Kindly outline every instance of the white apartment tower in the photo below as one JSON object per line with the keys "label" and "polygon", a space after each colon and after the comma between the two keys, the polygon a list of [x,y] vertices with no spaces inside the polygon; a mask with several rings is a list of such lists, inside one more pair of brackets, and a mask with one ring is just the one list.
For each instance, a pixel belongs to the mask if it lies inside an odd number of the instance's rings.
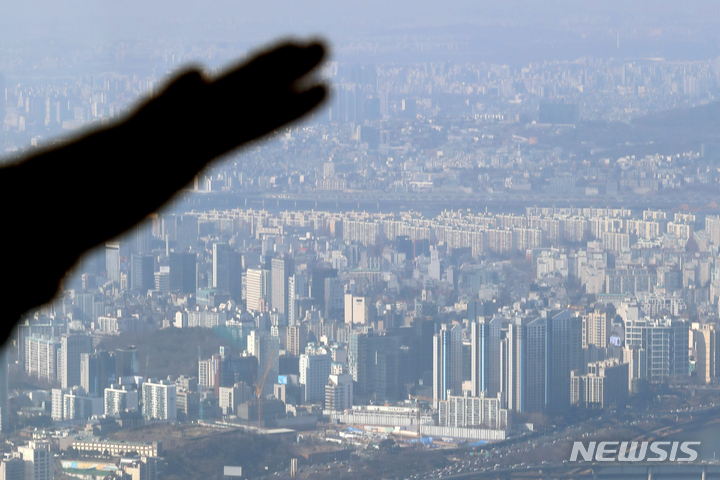
{"label": "white apartment tower", "polygon": [[177,406],[176,385],[166,380],[150,380],[143,383],[142,388],[142,411],[144,418],[152,420],[171,421],[175,421],[177,417]]}
{"label": "white apartment tower", "polygon": [[137,390],[133,389],[131,385],[124,385],[116,384],[104,390],[104,414],[107,416],[115,416],[127,411],[138,411],[138,394]]}

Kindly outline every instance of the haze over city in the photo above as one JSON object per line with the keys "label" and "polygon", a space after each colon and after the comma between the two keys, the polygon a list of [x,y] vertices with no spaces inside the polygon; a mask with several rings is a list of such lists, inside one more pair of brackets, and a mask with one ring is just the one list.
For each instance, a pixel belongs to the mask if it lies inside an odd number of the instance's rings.
{"label": "haze over city", "polygon": [[[323,40],[330,51],[313,78],[328,84],[328,99],[310,114],[212,162],[164,206],[125,233],[90,250],[62,279],[55,299],[19,317],[0,355],[0,479],[156,479],[227,478],[629,478],[599,454],[578,456],[576,443],[616,442],[606,459],[631,462],[637,478],[720,478],[720,440],[714,426],[720,412],[720,132],[720,6],[715,2],[428,1],[306,2],[47,2],[35,0],[5,6],[0,28],[0,161],[16,162],[91,130],[110,126],[160,91],[183,69],[196,65],[213,78],[285,38]],[[145,193],[131,183],[104,189],[115,176],[140,180],[159,190],[194,150],[178,148],[186,139],[147,134],[158,143],[177,140],[157,180],[112,149],[96,151],[97,165],[74,172],[85,184],[63,214],[88,228],[115,217]],[[42,202],[63,201],[33,187],[37,228],[8,230],[8,256],[23,256],[22,292],[33,292],[47,273],[42,256],[53,250],[64,220],[43,218]],[[197,143],[246,113],[228,93],[204,110],[179,109],[177,123]],[[677,447],[697,441],[697,459],[676,461]],[[626,457],[629,441],[659,456]],[[662,455],[647,447],[651,441],[667,442]]]}

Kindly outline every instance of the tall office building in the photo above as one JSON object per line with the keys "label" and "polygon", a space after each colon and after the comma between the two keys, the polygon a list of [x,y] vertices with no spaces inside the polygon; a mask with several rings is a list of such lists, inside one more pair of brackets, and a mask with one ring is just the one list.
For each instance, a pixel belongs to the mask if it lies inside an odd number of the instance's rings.
{"label": "tall office building", "polygon": [[24,461],[25,480],[53,480],[54,476],[53,461],[53,455],[50,442],[45,441],[30,441],[27,446],[17,447],[17,452],[12,453],[14,457],[19,458]]}
{"label": "tall office building", "polygon": [[230,246],[226,243],[213,243],[212,272],[213,288],[223,292],[229,292],[230,278]]}
{"label": "tall office building", "polygon": [[130,247],[133,253],[141,255],[152,251],[152,220],[148,218],[133,227],[129,233]]}
{"label": "tall office building", "polygon": [[324,409],[339,412],[352,408],[353,404],[353,380],[351,375],[347,374],[333,375],[328,376],[327,386],[325,386]]}
{"label": "tall office building", "polygon": [[375,309],[374,305],[371,305],[369,297],[355,296],[350,293],[346,293],[344,296],[344,320],[347,325],[366,325],[371,323],[375,318],[374,313]]}
{"label": "tall office building", "polygon": [[310,295],[313,301],[313,303],[320,311],[324,311],[325,305],[325,295],[324,291],[326,278],[333,278],[337,277],[337,270],[332,268],[316,268],[312,273],[311,278],[310,291]]}
{"label": "tall office building", "polygon": [[545,411],[550,414],[557,414],[567,410],[570,404],[570,385],[571,371],[581,368],[582,318],[574,315],[570,310],[546,312],[547,320],[546,341],[547,365],[546,378]]}
{"label": "tall office building", "polygon": [[196,251],[197,247],[199,233],[197,216],[186,214],[177,220],[177,238],[175,251],[180,252],[184,252],[189,249]]}
{"label": "tall office building", "polygon": [[84,334],[61,334],[60,359],[60,364],[58,367],[58,373],[61,386],[66,389],[81,385],[81,354],[92,352],[92,338]]}
{"label": "tall office building", "polygon": [[196,254],[188,252],[180,253],[171,252],[169,256],[170,276],[170,290],[182,293],[196,293]]}
{"label": "tall office building", "polygon": [[255,268],[246,270],[246,309],[250,312],[267,311],[271,294],[270,275],[270,271],[262,268]]}
{"label": "tall office building", "polygon": [[0,480],[25,480],[25,465],[23,459],[15,457],[17,458],[4,458],[0,464]]}
{"label": "tall office building", "polygon": [[255,377],[255,381],[260,382],[267,372],[266,381],[263,390],[263,394],[273,394],[273,386],[279,373],[279,357],[280,345],[278,337],[272,336],[266,331],[253,330],[248,337],[248,345],[247,350],[249,354],[257,358],[257,371]]}
{"label": "tall office building", "polygon": [[324,317],[329,320],[338,321],[344,316],[344,282],[340,279],[335,277],[325,278],[324,292],[325,306]]}
{"label": "tall office building", "polygon": [[122,377],[135,376],[140,375],[139,366],[139,354],[137,348],[133,345],[116,350],[114,355],[115,359],[115,378],[119,381]]}
{"label": "tall office building", "polygon": [[243,279],[242,255],[235,250],[231,250],[229,254],[228,291],[231,297],[236,303],[242,301],[242,293],[243,287],[242,283]]}
{"label": "tall office building", "polygon": [[144,418],[150,420],[175,421],[177,417],[177,410],[176,385],[166,380],[150,380],[142,383],[142,413]]}
{"label": "tall office building", "polygon": [[215,358],[212,357],[208,359],[198,359],[198,385],[206,389],[214,389],[216,384],[216,374],[217,364]]}
{"label": "tall office building", "polygon": [[116,371],[115,364],[115,357],[110,355],[107,351],[100,350],[93,353],[84,353],[80,354],[81,385],[88,395],[93,396],[102,396],[103,392],[110,384],[110,378],[115,376]]}
{"label": "tall office building", "polygon": [[153,289],[154,285],[154,259],[152,255],[136,254],[131,255],[130,289],[145,293],[149,290]]}
{"label": "tall office building", "polygon": [[331,370],[331,366],[332,360],[329,354],[318,355],[306,354],[300,354],[299,367],[300,372],[299,379],[300,384],[305,386],[305,396],[304,401],[311,403],[324,401],[325,390]]}
{"label": "tall office building", "polygon": [[286,325],[287,320],[289,293],[288,282],[290,276],[294,274],[294,262],[288,255],[280,258],[273,258],[271,262],[271,304],[272,308],[285,317]]}
{"label": "tall office building", "polygon": [[223,415],[231,415],[237,413],[237,406],[246,402],[251,401],[255,398],[253,389],[250,386],[243,382],[238,382],[233,385],[226,387],[220,387],[218,399],[219,406],[223,413]]}
{"label": "tall office building", "polygon": [[106,258],[106,270],[108,279],[114,282],[119,282],[120,280],[121,263],[120,244],[117,242],[111,242],[106,244],[105,248]]}
{"label": "tall office building", "polygon": [[241,282],[242,276],[242,256],[226,243],[213,243],[212,284],[212,288],[225,293],[229,293],[235,302],[241,300],[242,288]]}
{"label": "tall office building", "polygon": [[349,341],[348,360],[349,372],[355,383],[354,393],[358,398],[375,400],[376,402],[393,401],[406,397],[403,388],[409,377],[409,372],[403,368],[402,355],[403,337],[396,335],[369,333],[351,333]]}
{"label": "tall office building", "polygon": [[287,317],[288,325],[297,325],[300,321],[300,298],[304,297],[306,286],[305,277],[301,275],[296,274],[290,276],[288,280],[288,308]]}
{"label": "tall office building", "polygon": [[442,324],[440,331],[433,337],[433,398],[437,401],[447,399],[448,391],[453,395],[460,394],[462,389],[462,331],[460,325],[454,325]]}
{"label": "tall office building", "polygon": [[170,292],[170,270],[169,266],[160,266],[159,271],[154,273],[154,290],[162,294],[166,294]]}

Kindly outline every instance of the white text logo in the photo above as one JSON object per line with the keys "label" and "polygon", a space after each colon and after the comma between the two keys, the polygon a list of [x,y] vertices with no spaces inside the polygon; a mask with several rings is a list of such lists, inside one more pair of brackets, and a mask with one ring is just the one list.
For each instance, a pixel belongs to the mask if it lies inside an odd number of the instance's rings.
{"label": "white text logo", "polygon": [[642,461],[655,462],[669,461],[674,462],[691,462],[697,460],[698,454],[693,445],[700,445],[700,442],[681,442],[659,441],[647,442],[609,441],[593,442],[574,442],[570,458],[571,462],[579,461],[578,456],[582,461],[591,462],[638,462]]}

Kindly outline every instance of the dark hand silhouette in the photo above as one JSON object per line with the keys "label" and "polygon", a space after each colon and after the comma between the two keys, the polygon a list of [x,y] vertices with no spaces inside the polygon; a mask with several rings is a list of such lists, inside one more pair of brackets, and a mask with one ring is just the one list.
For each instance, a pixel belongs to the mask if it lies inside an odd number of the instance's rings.
{"label": "dark hand silhouette", "polygon": [[4,266],[5,292],[10,309],[2,326],[3,341],[7,339],[13,325],[23,313],[52,299],[63,276],[85,251],[119,235],[159,208],[211,161],[237,147],[267,134],[307,113],[322,101],[327,91],[321,84],[304,90],[297,82],[321,63],[325,50],[319,42],[306,45],[286,43],[212,79],[193,69],[181,74],[160,93],[122,120],[109,127],[96,130],[58,148],[48,149],[0,170],[0,195],[7,218],[1,242],[6,259]]}

